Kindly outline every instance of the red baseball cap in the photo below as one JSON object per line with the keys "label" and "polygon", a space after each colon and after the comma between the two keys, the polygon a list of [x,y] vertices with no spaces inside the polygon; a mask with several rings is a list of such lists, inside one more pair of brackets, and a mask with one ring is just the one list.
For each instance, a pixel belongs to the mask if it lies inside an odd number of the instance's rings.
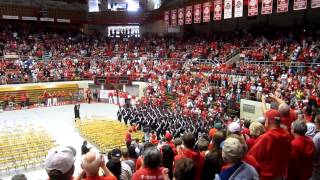
{"label": "red baseball cap", "polygon": [[171,140],[172,139],[172,135],[168,132],[165,134],[165,138],[168,140]]}
{"label": "red baseball cap", "polygon": [[276,118],[278,118],[280,120],[281,115],[279,111],[274,109],[270,109],[270,110],[266,112],[266,118],[267,118],[269,122],[275,122]]}

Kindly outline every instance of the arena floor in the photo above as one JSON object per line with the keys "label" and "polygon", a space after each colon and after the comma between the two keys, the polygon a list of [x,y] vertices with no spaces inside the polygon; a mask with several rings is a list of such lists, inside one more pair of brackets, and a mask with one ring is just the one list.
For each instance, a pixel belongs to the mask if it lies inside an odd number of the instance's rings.
{"label": "arena floor", "polygon": [[[74,114],[73,105],[63,105],[65,106],[47,107],[37,108],[24,110],[8,111],[0,113],[0,127],[3,128],[3,127],[18,124],[25,126],[27,124],[33,124],[34,126],[41,125],[49,132],[59,145],[64,145],[73,146],[77,151],[76,164],[76,168],[75,173],[77,174],[80,170],[80,159],[81,147],[83,139],[75,129],[74,126]],[[116,119],[116,114],[118,107],[114,105],[101,103],[97,104],[90,104],[82,103],[80,110],[80,117],[101,117],[105,118]],[[22,173],[26,174],[28,179],[35,180],[43,180],[48,179],[44,168],[38,167],[37,168],[26,170],[28,171],[20,170],[16,171],[11,171],[10,174],[4,172],[0,172],[0,179],[6,180],[10,180],[13,175],[17,173]],[[95,151],[97,149],[93,147]]]}

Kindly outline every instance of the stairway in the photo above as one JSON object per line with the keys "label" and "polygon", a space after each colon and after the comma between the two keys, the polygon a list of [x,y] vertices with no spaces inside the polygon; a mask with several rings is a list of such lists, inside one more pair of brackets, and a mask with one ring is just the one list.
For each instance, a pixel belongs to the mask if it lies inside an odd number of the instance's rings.
{"label": "stairway", "polygon": [[240,59],[240,50],[236,50],[236,52],[232,54],[231,54],[228,56],[226,58],[225,64],[232,64],[239,61]]}

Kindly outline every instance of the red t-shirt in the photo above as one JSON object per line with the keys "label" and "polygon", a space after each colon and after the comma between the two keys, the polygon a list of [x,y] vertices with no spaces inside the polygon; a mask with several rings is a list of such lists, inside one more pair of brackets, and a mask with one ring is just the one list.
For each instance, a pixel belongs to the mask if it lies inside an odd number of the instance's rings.
{"label": "red t-shirt", "polygon": [[184,158],[188,158],[192,159],[196,167],[196,180],[200,180],[201,178],[201,174],[204,163],[204,160],[199,153],[194,151],[190,149],[184,148],[185,149],[181,149],[180,154],[176,155],[174,159],[175,162],[179,160]]}
{"label": "red t-shirt", "polygon": [[163,180],[164,178],[162,174],[163,168],[164,167],[162,167],[155,169],[143,168],[138,170],[133,174],[132,179],[133,180]]}
{"label": "red t-shirt", "polygon": [[118,179],[114,176],[88,176],[90,177],[86,177],[85,180],[116,180]]}

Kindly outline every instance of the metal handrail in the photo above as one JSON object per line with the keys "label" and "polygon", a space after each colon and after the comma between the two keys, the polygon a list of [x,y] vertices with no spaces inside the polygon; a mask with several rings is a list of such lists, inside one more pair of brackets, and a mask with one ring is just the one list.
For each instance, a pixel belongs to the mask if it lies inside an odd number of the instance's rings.
{"label": "metal handrail", "polygon": [[273,66],[278,65],[282,66],[299,67],[303,67],[316,66],[320,66],[320,63],[306,62],[300,62],[290,61],[284,62],[272,61],[255,61],[247,60],[243,60],[244,63],[249,64],[257,64],[269,66]]}

